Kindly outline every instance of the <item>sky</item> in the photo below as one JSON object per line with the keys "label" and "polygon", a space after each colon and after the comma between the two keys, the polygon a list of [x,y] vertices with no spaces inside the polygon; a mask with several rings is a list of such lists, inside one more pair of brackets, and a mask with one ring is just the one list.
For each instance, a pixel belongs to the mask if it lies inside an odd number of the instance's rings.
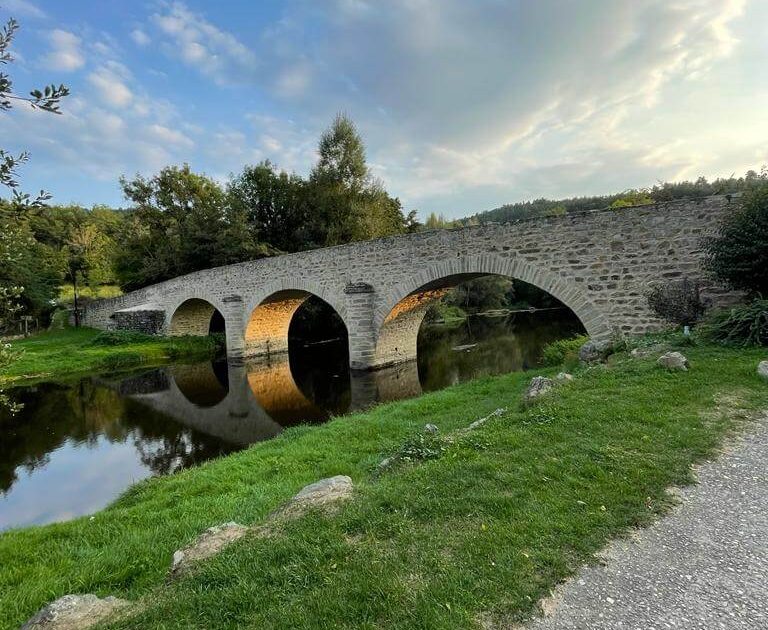
{"label": "sky", "polygon": [[118,181],[120,176],[151,175],[166,165],[184,163],[222,182],[245,166],[267,158],[283,169],[306,175],[316,160],[317,139],[339,111],[353,118],[363,138],[372,172],[407,209],[459,218],[517,200],[611,193],[662,181],[740,174],[768,163],[768,0],[747,0],[222,0],[218,2],[149,0],[0,0],[0,20],[13,15],[21,24],[9,70],[20,94],[47,83],[65,83],[71,90],[60,117],[20,107],[0,115],[0,147],[12,151],[28,150],[31,156],[20,177],[25,191],[48,190],[56,203],[126,205]]}

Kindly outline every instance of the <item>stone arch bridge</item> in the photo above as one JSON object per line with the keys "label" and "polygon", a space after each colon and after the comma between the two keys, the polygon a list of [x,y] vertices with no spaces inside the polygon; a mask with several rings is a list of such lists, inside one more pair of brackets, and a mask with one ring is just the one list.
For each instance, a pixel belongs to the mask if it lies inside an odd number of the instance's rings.
{"label": "stone arch bridge", "polygon": [[652,283],[686,277],[702,282],[703,293],[714,303],[728,299],[724,291],[706,284],[701,266],[703,255],[701,241],[737,203],[722,195],[695,200],[681,200],[645,206],[593,211],[448,230],[434,230],[251,261],[192,273],[114,298],[90,303],[84,312],[84,324],[99,328],[134,329],[167,334],[207,335],[214,317],[224,321],[228,356],[235,359],[287,351],[288,329],[294,313],[309,296],[317,296],[332,306],[347,326],[351,369],[371,369],[414,359],[419,327],[431,302],[441,297],[451,287],[468,279],[494,274],[522,280],[550,293],[573,311],[593,340],[607,340],[614,335],[637,334],[658,329],[661,324],[648,309],[644,296]]}

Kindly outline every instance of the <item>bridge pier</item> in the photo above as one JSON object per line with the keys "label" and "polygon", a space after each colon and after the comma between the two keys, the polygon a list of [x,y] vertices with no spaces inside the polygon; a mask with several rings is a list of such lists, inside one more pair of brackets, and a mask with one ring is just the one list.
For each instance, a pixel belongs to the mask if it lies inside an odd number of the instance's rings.
{"label": "bridge pier", "polygon": [[346,301],[346,320],[348,340],[350,368],[354,371],[369,370],[375,365],[376,340],[376,332],[374,322],[374,288],[368,283],[348,283],[344,290]]}

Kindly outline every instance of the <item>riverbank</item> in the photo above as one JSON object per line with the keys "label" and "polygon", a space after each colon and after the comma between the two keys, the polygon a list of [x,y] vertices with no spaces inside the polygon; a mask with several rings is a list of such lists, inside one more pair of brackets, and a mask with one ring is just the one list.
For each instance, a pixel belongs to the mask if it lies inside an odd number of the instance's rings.
{"label": "riverbank", "polygon": [[[671,372],[656,366],[655,357],[612,356],[609,364],[575,371],[576,378],[529,408],[520,404],[523,391],[536,371],[482,379],[406,401],[383,405],[318,426],[292,428],[273,440],[179,474],[140,482],[108,509],[75,521],[0,534],[0,627],[15,628],[44,604],[66,593],[94,593],[144,601],[139,617],[123,620],[118,627],[461,627],[506,625],[533,614],[537,602],[612,539],[663,514],[673,501],[666,488],[691,482],[690,465],[715,453],[722,440],[757,410],[768,408],[768,389],[754,371],[765,351],[704,346],[683,349],[691,364],[690,372]],[[267,538],[246,537],[192,574],[171,584],[165,581],[172,554],[210,526],[223,522],[256,523],[305,484],[338,474],[350,475],[356,484],[355,498],[334,516],[307,515]],[[408,441],[415,461],[375,475],[378,462]],[[414,438],[425,424],[436,424],[443,439],[427,448]],[[508,410],[462,438],[454,432],[500,407]]]}
{"label": "riverbank", "polygon": [[117,370],[146,365],[158,365],[168,361],[181,359],[200,360],[214,356],[219,352],[219,343],[212,337],[152,337],[137,335],[128,335],[123,338],[118,335],[107,339],[100,331],[89,328],[66,328],[45,332],[23,339],[18,339],[11,342],[12,349],[20,352],[20,356],[4,370],[0,371],[0,385],[10,385],[22,381],[51,380],[75,377],[87,372]]}

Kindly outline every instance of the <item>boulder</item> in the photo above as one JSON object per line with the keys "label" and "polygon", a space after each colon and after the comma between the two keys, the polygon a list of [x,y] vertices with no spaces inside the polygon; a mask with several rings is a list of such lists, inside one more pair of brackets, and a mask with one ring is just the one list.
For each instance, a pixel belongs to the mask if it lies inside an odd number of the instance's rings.
{"label": "boulder", "polygon": [[581,363],[589,364],[598,362],[604,359],[612,344],[608,341],[596,341],[590,340],[581,347],[579,351],[579,359]]}
{"label": "boulder", "polygon": [[657,361],[658,364],[670,370],[678,370],[687,371],[689,367],[689,363],[686,357],[679,352],[667,352],[660,357]]}
{"label": "boulder", "polygon": [[552,380],[546,377],[540,376],[536,376],[531,381],[525,393],[524,399],[527,403],[535,399],[551,390],[554,384]]}
{"label": "boulder", "polygon": [[762,361],[758,364],[757,371],[758,375],[764,379],[764,380],[768,381],[768,360],[764,360],[766,361]]}
{"label": "boulder", "polygon": [[562,383],[573,381],[574,379],[573,375],[563,372],[559,372],[555,378],[556,381]]}
{"label": "boulder", "polygon": [[337,508],[339,503],[351,498],[354,486],[351,477],[340,475],[320,480],[305,487],[286,503],[272,514],[270,518],[278,517],[297,518],[312,508],[320,508],[328,511],[332,511]]}
{"label": "boulder", "polygon": [[104,621],[109,617],[120,611],[124,611],[132,603],[128,601],[109,596],[102,599],[93,594],[71,595],[66,595],[47,605],[21,627],[21,630],[79,630],[92,627]]}
{"label": "boulder", "polygon": [[249,528],[233,522],[211,527],[202,534],[191,544],[177,551],[173,555],[172,563],[170,571],[173,576],[180,574],[186,571],[193,565],[218,553],[230,544],[248,534]]}

